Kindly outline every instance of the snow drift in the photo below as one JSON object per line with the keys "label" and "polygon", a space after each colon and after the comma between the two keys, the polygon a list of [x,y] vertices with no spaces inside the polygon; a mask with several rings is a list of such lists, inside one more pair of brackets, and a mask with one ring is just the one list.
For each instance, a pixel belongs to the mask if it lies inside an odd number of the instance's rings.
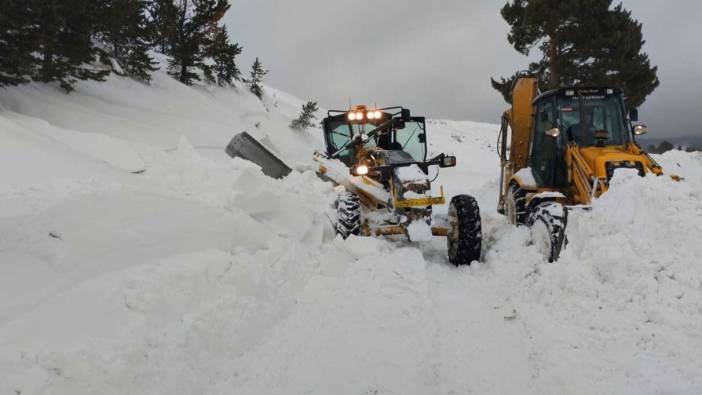
{"label": "snow drift", "polygon": [[[157,72],[151,87],[113,76],[105,83],[81,83],[71,96],[44,84],[5,89],[0,94],[0,305],[0,393],[235,393],[239,394],[614,393],[698,393],[702,391],[702,265],[702,224],[702,155],[671,152],[659,158],[665,169],[685,177],[685,182],[617,173],[610,191],[591,211],[571,214],[567,246],[558,264],[547,264],[530,243],[527,229],[511,227],[496,211],[498,159],[493,147],[498,125],[433,120],[427,125],[431,154],[442,152],[458,156],[458,167],[441,171],[436,185],[444,184],[447,195],[470,193],[480,201],[485,242],[482,263],[458,269],[448,265],[443,238],[419,244],[375,239],[337,239],[329,223],[335,191],[311,172],[311,152],[322,147],[320,130],[297,132],[287,128],[303,102],[269,87],[262,103],[243,88],[186,87]],[[223,149],[234,134],[246,129],[297,169],[284,180],[269,179],[252,163],[227,157]]]}

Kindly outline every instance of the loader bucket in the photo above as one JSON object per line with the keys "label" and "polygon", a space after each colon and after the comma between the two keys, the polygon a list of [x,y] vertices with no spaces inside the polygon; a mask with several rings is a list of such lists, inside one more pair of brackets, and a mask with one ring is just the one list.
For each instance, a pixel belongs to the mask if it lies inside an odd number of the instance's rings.
{"label": "loader bucket", "polygon": [[264,174],[273,178],[280,179],[290,174],[292,170],[285,163],[253,137],[244,131],[234,136],[228,145],[226,149],[227,154],[233,158],[238,157],[252,162],[260,166]]}

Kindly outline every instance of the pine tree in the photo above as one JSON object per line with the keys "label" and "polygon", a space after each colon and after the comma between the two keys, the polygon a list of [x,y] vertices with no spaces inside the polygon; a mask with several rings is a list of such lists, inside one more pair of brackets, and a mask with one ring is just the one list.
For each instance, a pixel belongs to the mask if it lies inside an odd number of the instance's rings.
{"label": "pine tree", "polygon": [[212,36],[217,28],[217,23],[230,7],[228,0],[180,0],[177,5],[178,16],[175,28],[175,35],[170,52],[171,58],[169,62],[169,74],[185,84],[190,85],[195,81],[199,81],[200,77],[197,72],[198,69],[203,70],[205,75],[211,75],[210,66],[205,62],[206,50],[210,45]]}
{"label": "pine tree", "polygon": [[317,102],[309,101],[302,106],[302,111],[299,117],[290,123],[290,128],[300,131],[302,131],[307,128],[313,126],[312,120],[317,117],[313,114],[319,110]]}
{"label": "pine tree", "polygon": [[73,91],[73,85],[79,80],[92,80],[103,81],[109,70],[99,69],[91,64],[95,62],[98,50],[93,44],[92,38],[96,22],[97,8],[100,4],[90,0],[27,0],[25,4],[33,13],[32,27],[36,40],[33,44],[34,50],[32,55],[39,64],[37,69],[33,70],[32,79],[43,82],[59,82],[61,87],[68,92]]}
{"label": "pine tree", "polygon": [[32,27],[32,16],[38,12],[32,8],[34,4],[25,4],[25,0],[2,0],[2,12],[0,12],[0,54],[0,87],[8,85],[16,85],[27,82],[37,64],[37,60],[31,55],[35,49],[36,33]]}
{"label": "pine tree", "polygon": [[129,75],[137,79],[148,82],[151,78],[150,73],[158,69],[155,63],[148,53],[152,45],[152,33],[147,20],[146,11],[147,3],[143,0],[102,0],[103,4],[100,10],[99,26],[100,38],[105,45],[107,53],[120,64],[121,68]]}
{"label": "pine tree", "polygon": [[148,11],[150,22],[150,28],[152,32],[154,40],[154,44],[160,48],[160,52],[164,54],[169,54],[175,40],[176,32],[176,28],[178,21],[178,8],[173,0],[151,0],[148,4]]}
{"label": "pine tree", "polygon": [[[529,73],[539,76],[541,90],[548,90],[567,85],[585,85],[618,86],[624,89],[628,107],[638,107],[659,84],[656,67],[652,67],[646,53],[640,52],[644,43],[639,22],[631,18],[631,13],[619,5],[611,9],[611,0],[515,0],[506,4],[500,12],[511,28],[507,41],[519,52],[527,56],[535,47],[542,52],[541,60],[531,63],[528,68]],[[491,78],[492,86],[502,94],[507,102],[511,102],[511,87],[517,76],[509,78],[501,78],[499,82]]]}
{"label": "pine tree", "polygon": [[264,70],[263,66],[258,57],[257,57],[255,61],[252,66],[252,69],[250,73],[250,79],[244,81],[249,84],[249,90],[261,100],[263,96],[263,88],[261,84],[264,76],[268,74],[269,70]]}
{"label": "pine tree", "polygon": [[229,84],[234,80],[239,81],[241,73],[236,64],[235,57],[242,53],[242,48],[236,43],[231,45],[226,27],[217,28],[206,54],[212,59],[213,64],[205,66],[203,70],[208,80],[221,86]]}
{"label": "pine tree", "polygon": [[193,81],[200,80],[199,76],[192,69],[200,66],[202,62],[202,54],[200,48],[203,38],[202,34],[192,21],[191,12],[191,4],[189,0],[179,0],[177,7],[177,19],[174,32],[173,42],[171,43],[168,73],[181,82],[187,85],[191,85]]}
{"label": "pine tree", "polygon": [[192,0],[195,7],[195,12],[193,16],[193,22],[203,30],[205,34],[212,33],[217,27],[218,22],[220,21],[231,6],[228,0]]}
{"label": "pine tree", "polygon": [[194,21],[200,28],[203,33],[202,49],[204,60],[199,66],[208,82],[217,83],[222,86],[231,82],[233,73],[238,71],[235,65],[232,71],[231,64],[240,49],[231,47],[229,43],[228,34],[225,27],[220,27],[218,24],[230,7],[228,0],[195,0],[196,6]]}

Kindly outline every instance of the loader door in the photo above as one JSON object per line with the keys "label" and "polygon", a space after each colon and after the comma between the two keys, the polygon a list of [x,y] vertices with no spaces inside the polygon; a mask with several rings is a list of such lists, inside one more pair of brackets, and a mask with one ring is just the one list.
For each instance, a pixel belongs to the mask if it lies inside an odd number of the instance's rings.
{"label": "loader door", "polygon": [[530,161],[530,166],[535,179],[540,186],[562,186],[566,180],[566,170],[564,156],[565,148],[562,135],[554,138],[545,134],[546,130],[553,128],[558,126],[556,110],[555,98],[550,97],[545,99],[536,105],[536,110],[534,126],[534,131],[532,139]]}

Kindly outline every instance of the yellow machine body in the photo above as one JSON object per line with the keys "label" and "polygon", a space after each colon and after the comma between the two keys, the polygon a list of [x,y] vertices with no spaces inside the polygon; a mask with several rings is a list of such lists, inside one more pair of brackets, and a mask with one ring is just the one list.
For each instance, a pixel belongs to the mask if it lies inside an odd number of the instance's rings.
{"label": "yellow machine body", "polygon": [[521,77],[516,82],[513,88],[513,100],[512,107],[504,112],[502,119],[502,129],[500,133],[501,183],[498,211],[504,213],[505,201],[512,185],[516,185],[526,193],[527,205],[534,198],[545,196],[552,200],[568,205],[590,205],[593,199],[608,191],[607,163],[639,169],[645,174],[649,172],[658,175],[664,174],[662,168],[632,140],[623,145],[581,146],[571,141],[563,147],[562,152],[567,180],[566,184],[556,187],[538,184],[534,179],[524,172],[529,170],[531,163],[531,153],[533,148],[536,118],[536,106],[539,95],[537,78]]}

